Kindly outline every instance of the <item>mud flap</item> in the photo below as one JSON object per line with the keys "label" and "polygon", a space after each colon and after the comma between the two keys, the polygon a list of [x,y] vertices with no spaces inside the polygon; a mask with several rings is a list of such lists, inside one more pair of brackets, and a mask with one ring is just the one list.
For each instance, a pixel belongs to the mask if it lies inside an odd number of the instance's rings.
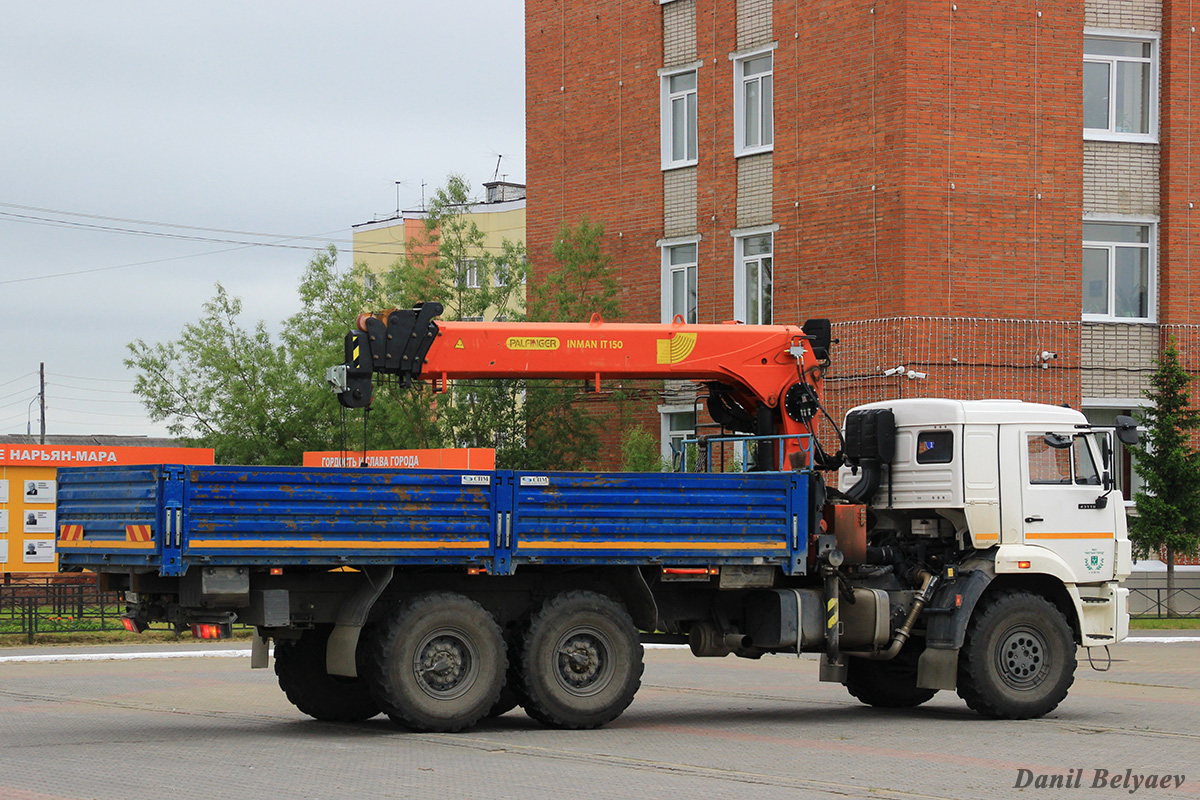
{"label": "mud flap", "polygon": [[921,655],[918,663],[917,686],[924,689],[952,690],[957,688],[957,670],[959,649],[948,649],[927,647]]}
{"label": "mud flap", "polygon": [[326,670],[328,674],[353,678],[358,677],[356,654],[359,636],[371,608],[390,582],[395,568],[389,566],[383,569],[365,568],[366,583],[345,601],[339,611],[336,625],[330,635],[326,648]]}

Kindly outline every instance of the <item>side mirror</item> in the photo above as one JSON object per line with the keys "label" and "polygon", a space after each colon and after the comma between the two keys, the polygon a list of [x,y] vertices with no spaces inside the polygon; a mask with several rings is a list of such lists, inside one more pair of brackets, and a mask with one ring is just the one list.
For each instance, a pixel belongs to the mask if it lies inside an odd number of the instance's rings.
{"label": "side mirror", "polygon": [[1063,449],[1070,448],[1073,444],[1073,437],[1067,436],[1052,432],[1047,432],[1043,438],[1044,443],[1049,447],[1056,449]]}
{"label": "side mirror", "polygon": [[1115,419],[1115,430],[1118,440],[1125,445],[1136,445],[1139,441],[1139,434],[1136,421],[1132,417],[1125,415],[1118,415]]}

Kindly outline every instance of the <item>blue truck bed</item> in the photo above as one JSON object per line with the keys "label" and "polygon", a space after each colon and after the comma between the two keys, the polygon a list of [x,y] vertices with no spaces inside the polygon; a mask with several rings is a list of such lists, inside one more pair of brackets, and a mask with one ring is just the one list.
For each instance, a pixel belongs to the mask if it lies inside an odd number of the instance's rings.
{"label": "blue truck bed", "polygon": [[524,564],[778,564],[787,574],[804,572],[810,526],[810,477],[804,473],[688,474],[625,473],[533,473],[508,471],[370,470],[281,467],[207,467],[162,465],[65,468],[58,471],[59,568],[153,570],[164,576],[181,575],[192,565],[463,565],[503,576]]}

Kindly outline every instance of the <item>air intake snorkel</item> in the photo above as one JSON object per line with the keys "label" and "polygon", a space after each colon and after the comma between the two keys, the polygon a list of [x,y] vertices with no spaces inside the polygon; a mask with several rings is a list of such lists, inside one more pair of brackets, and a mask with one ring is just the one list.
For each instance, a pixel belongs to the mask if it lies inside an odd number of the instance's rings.
{"label": "air intake snorkel", "polygon": [[858,475],[861,469],[861,476],[858,482],[842,493],[854,503],[867,503],[881,485],[883,472],[892,461],[895,453],[895,419],[891,409],[864,409],[851,412],[847,417],[845,429],[845,455],[854,475]]}

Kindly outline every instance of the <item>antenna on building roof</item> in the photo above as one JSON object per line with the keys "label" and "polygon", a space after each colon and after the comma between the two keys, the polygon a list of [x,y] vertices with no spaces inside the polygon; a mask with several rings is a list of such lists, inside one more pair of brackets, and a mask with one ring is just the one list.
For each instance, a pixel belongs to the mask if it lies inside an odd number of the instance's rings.
{"label": "antenna on building roof", "polygon": [[395,181],[396,193],[396,205],[395,216],[397,219],[400,215],[400,187],[403,181]]}
{"label": "antenna on building roof", "polygon": [[496,165],[492,179],[493,183],[498,178],[500,165],[503,156],[502,154],[497,153],[497,160]]}

